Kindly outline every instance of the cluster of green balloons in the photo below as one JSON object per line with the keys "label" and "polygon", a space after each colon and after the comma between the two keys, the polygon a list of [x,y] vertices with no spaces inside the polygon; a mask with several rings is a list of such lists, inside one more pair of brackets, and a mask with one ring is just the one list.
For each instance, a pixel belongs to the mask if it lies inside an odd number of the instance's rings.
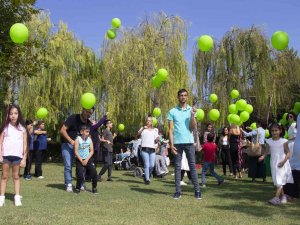
{"label": "cluster of green balloons", "polygon": [[15,24],[11,26],[10,31],[10,35],[11,39],[14,43],[21,44],[26,41],[28,40],[29,34],[28,28],[23,24],[21,23],[15,23]]}
{"label": "cluster of green balloons", "polygon": [[36,115],[38,119],[44,119],[48,114],[48,110],[46,108],[42,107],[40,108],[39,108],[36,114]]}
{"label": "cluster of green balloons", "polygon": [[[253,106],[249,104],[247,104],[247,101],[243,99],[239,99],[235,104],[233,103],[228,106],[228,110],[230,114],[227,117],[228,122],[232,124],[241,125],[245,122],[249,120],[250,116],[250,115],[253,111]],[[239,91],[235,89],[233,89],[230,94],[231,98],[234,99],[238,98],[240,94],[239,95]],[[240,112],[240,113],[238,116],[238,112]]]}
{"label": "cluster of green balloons", "polygon": [[153,77],[152,76],[151,82],[153,87],[156,88],[160,88],[163,82],[167,80],[168,76],[168,71],[166,69],[162,68],[158,70],[157,74]]}
{"label": "cluster of green balloons", "polygon": [[278,31],[274,32],[271,38],[271,42],[273,47],[277,50],[283,50],[287,47],[289,42],[289,38],[287,33],[283,31]]}
{"label": "cluster of green balloons", "polygon": [[203,52],[209,52],[213,47],[213,39],[208,35],[202,35],[198,40],[198,45],[199,49]]}
{"label": "cluster of green balloons", "polygon": [[94,107],[92,106],[94,106],[96,102],[96,98],[94,94],[92,93],[86,93],[81,96],[81,101],[80,99],[81,104],[84,109],[90,109]]}
{"label": "cluster of green balloons", "polygon": [[118,18],[113,18],[111,22],[113,28],[109,29],[106,33],[106,34],[109,39],[114,39],[116,36],[116,29],[118,29],[121,25],[121,20]]}

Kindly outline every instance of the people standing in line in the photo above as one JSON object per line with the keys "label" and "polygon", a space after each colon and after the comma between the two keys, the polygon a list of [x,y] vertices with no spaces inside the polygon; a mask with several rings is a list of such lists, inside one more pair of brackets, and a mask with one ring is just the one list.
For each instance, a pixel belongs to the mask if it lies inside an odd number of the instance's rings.
{"label": "people standing in line", "polygon": [[210,133],[212,133],[214,136],[213,142],[216,142],[216,134],[214,130],[213,124],[209,123],[206,125],[206,129],[203,136],[203,143],[204,145],[207,141],[207,135]]}
{"label": "people standing in line", "polygon": [[94,110],[94,108],[90,109],[82,109],[82,112],[79,114],[74,114],[68,117],[66,121],[64,123],[60,130],[61,136],[61,142],[62,156],[64,164],[64,183],[66,187],[66,191],[69,192],[73,192],[72,183],[72,164],[74,157],[74,147],[75,141],[77,137],[80,133],[80,128],[82,125],[86,125],[90,127],[92,125],[89,119],[91,116]]}
{"label": "people standing in line", "polygon": [[90,132],[90,128],[86,125],[82,125],[80,129],[80,133],[81,135],[76,138],[74,146],[74,151],[76,158],[76,171],[77,181],[76,186],[75,193],[80,193],[81,188],[84,181],[84,177],[85,171],[86,170],[90,176],[92,180],[92,193],[97,193],[97,173],[93,161],[92,157],[94,153],[93,143],[90,137],[89,138]]}
{"label": "people standing in line", "polygon": [[266,140],[267,144],[266,150],[264,154],[259,158],[260,161],[264,160],[266,155],[270,152],[271,157],[270,162],[272,177],[273,182],[276,187],[276,191],[275,196],[268,202],[274,205],[284,204],[287,202],[287,198],[283,190],[283,186],[288,183],[293,183],[293,178],[289,161],[290,153],[287,140],[281,137],[282,129],[280,125],[274,122],[271,127],[271,132],[272,138]]}
{"label": "people standing in line", "polygon": [[237,179],[237,171],[239,174],[239,178],[242,178],[241,170],[240,166],[239,155],[240,135],[240,128],[236,125],[232,125],[230,126],[229,135],[229,149],[232,163],[233,167],[233,174],[236,179]]}
{"label": "people standing in line", "polygon": [[43,178],[42,164],[46,153],[47,147],[47,132],[45,129],[45,122],[43,121],[38,121],[37,128],[38,129],[34,129],[34,143],[33,143],[35,158],[35,172],[34,176],[38,178],[39,179],[43,179],[44,177]]}
{"label": "people standing in line", "polygon": [[20,193],[20,184],[19,173],[20,167],[26,167],[27,149],[27,132],[23,120],[21,111],[19,107],[14,104],[10,104],[6,113],[6,116],[1,128],[0,141],[0,161],[2,164],[2,174],[0,188],[0,208],[5,204],[5,195],[7,183],[10,172],[10,167],[12,167],[12,174],[14,185],[14,193],[15,191],[14,202],[15,206],[20,206],[22,205]]}
{"label": "people standing in line", "polygon": [[27,144],[28,144],[28,148],[26,160],[26,166],[24,171],[24,175],[23,176],[25,180],[31,180],[32,178],[31,174],[30,174],[32,162],[34,155],[34,148],[33,144],[34,140],[33,125],[33,121],[31,120],[26,120],[26,122],[25,123],[28,135]]}
{"label": "people standing in line", "polygon": [[181,167],[182,155],[183,151],[185,152],[187,157],[190,170],[195,193],[195,199],[201,199],[201,194],[198,181],[198,177],[196,169],[195,160],[195,149],[194,142],[193,133],[192,133],[196,126],[196,122],[195,115],[196,109],[191,107],[187,104],[188,98],[188,90],[182,89],[178,91],[177,95],[179,103],[178,105],[169,111],[167,118],[169,122],[169,140],[171,151],[175,155],[174,159],[175,165],[175,179],[176,191],[173,197],[175,199],[179,199],[181,196],[181,188],[180,184],[181,178]]}
{"label": "people standing in line", "polygon": [[215,164],[215,156],[217,153],[218,149],[217,145],[213,142],[214,140],[214,134],[210,133],[207,136],[207,143],[203,144],[200,150],[204,152],[203,166],[202,171],[202,187],[206,187],[206,173],[208,169],[210,170],[210,174],[217,179],[218,183],[218,185],[221,185],[224,181],[224,179],[219,176],[214,170]]}
{"label": "people standing in line", "polygon": [[289,112],[287,116],[289,125],[290,125],[288,129],[288,143],[291,156],[293,155],[294,144],[297,133],[297,125],[295,119],[296,121],[296,116],[294,112]]}
{"label": "people standing in line", "polygon": [[[261,151],[261,155],[257,156],[249,156],[248,154],[247,160],[249,168],[248,174],[249,175],[247,176],[252,178],[252,182],[255,182],[256,177],[257,178],[262,178],[264,183],[266,180],[266,167],[265,160],[259,160],[259,158],[263,153],[265,150],[265,131],[262,127],[260,121],[257,121],[256,124],[257,129],[253,130],[254,131],[248,132],[244,131],[241,127],[242,134],[246,137],[250,137],[252,138],[252,142],[254,143],[258,142],[260,145],[262,150]],[[247,129],[252,129],[249,127],[247,127]]]}
{"label": "people standing in line", "polygon": [[146,185],[150,185],[150,177],[154,167],[155,161],[155,154],[156,144],[159,140],[160,137],[159,137],[157,129],[153,128],[152,117],[148,116],[146,120],[146,125],[139,130],[137,136],[142,138],[141,139],[141,151],[140,153],[143,160],[144,168],[144,181]]}
{"label": "people standing in line", "polygon": [[232,164],[230,152],[229,147],[229,141],[228,134],[229,132],[228,127],[224,127],[222,131],[222,134],[219,140],[218,146],[220,150],[222,162],[223,171],[223,175],[226,176],[226,165],[230,166],[229,167],[229,172],[231,177],[232,175]]}
{"label": "people standing in line", "polygon": [[294,144],[293,149],[293,153],[290,158],[289,161],[292,171],[293,178],[294,182],[293,184],[289,183],[288,183],[283,186],[284,192],[289,198],[299,198],[300,190],[299,188],[300,184],[300,125],[300,113],[297,118],[297,134],[299,135],[296,135]]}
{"label": "people standing in line", "polygon": [[108,120],[105,121],[105,125],[106,129],[102,132],[102,135],[101,142],[103,142],[103,148],[104,164],[98,176],[98,181],[102,181],[102,176],[106,173],[104,172],[108,171],[108,177],[107,181],[113,181],[111,176],[112,174],[112,169],[113,161],[112,163],[113,157],[113,142],[115,137],[117,136],[116,133],[112,134],[112,131],[113,125],[112,121],[108,119]]}

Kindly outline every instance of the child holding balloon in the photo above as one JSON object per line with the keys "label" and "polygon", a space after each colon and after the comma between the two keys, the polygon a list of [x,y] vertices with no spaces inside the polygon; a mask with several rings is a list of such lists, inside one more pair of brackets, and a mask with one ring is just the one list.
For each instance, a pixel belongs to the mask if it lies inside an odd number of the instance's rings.
{"label": "child holding balloon", "polygon": [[275,195],[268,203],[275,205],[283,204],[287,202],[287,198],[283,191],[283,185],[294,182],[289,161],[290,153],[287,140],[281,137],[282,129],[279,124],[275,123],[276,124],[272,124],[271,129],[272,138],[266,140],[267,146],[265,153],[259,158],[260,161],[264,160],[265,156],[270,152],[271,156],[270,162],[272,178],[273,182],[277,189]]}
{"label": "child holding balloon", "polygon": [[1,191],[0,189],[0,207],[4,206],[5,200],[5,195],[7,182],[9,175],[9,170],[12,166],[12,174],[14,185],[14,189],[15,193],[14,200],[15,206],[22,206],[20,192],[20,184],[19,173],[20,167],[25,167],[26,163],[27,145],[27,132],[24,125],[22,115],[20,109],[17,105],[11,104],[8,108],[6,116],[1,129],[0,142],[0,161],[2,164]]}

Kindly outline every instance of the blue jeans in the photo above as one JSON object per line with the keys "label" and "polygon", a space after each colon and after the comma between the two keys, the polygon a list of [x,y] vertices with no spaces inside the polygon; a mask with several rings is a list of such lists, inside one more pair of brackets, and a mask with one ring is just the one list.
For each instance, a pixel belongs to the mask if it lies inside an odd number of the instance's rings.
{"label": "blue jeans", "polygon": [[181,188],[180,184],[181,178],[181,167],[182,155],[183,151],[185,151],[189,166],[193,184],[195,192],[200,192],[199,184],[198,181],[198,177],[195,164],[195,147],[192,145],[194,144],[177,144],[173,145],[177,148],[177,153],[174,158],[175,170],[175,178],[176,192],[181,192]]}
{"label": "blue jeans", "polygon": [[203,163],[202,174],[202,184],[206,184],[206,172],[209,168],[210,172],[210,174],[214,177],[220,182],[220,181],[224,181],[223,180],[214,170],[214,162],[205,162]]}
{"label": "blue jeans", "polygon": [[154,167],[155,161],[155,149],[147,148],[142,148],[141,155],[141,156],[143,159],[144,166],[145,180],[150,180],[150,174],[151,174]]}
{"label": "blue jeans", "polygon": [[72,145],[68,143],[62,143],[61,146],[62,151],[62,155],[64,166],[64,179],[65,185],[72,184],[72,164],[74,157],[74,149]]}

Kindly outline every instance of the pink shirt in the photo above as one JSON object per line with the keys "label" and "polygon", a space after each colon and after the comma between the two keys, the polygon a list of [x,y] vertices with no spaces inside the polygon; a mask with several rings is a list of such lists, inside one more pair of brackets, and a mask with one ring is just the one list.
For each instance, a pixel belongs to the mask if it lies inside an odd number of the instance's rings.
{"label": "pink shirt", "polygon": [[24,127],[21,125],[20,124],[18,128],[15,127],[10,124],[4,129],[4,136],[2,148],[2,152],[3,156],[16,156],[22,158],[23,158],[23,144],[24,140],[23,139],[24,135],[26,135],[26,131]]}

